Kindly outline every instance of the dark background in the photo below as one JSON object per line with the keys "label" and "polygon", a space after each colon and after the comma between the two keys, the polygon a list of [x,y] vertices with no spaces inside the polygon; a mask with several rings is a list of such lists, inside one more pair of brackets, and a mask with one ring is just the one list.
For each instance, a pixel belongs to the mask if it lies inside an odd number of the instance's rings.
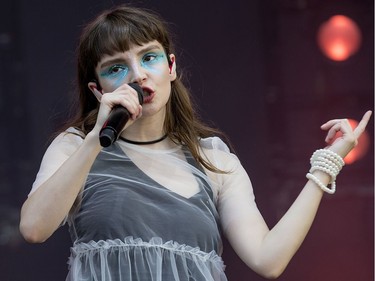
{"label": "dark background", "polygon": [[[156,10],[170,23],[176,38],[178,71],[183,71],[202,117],[228,134],[253,183],[258,205],[270,227],[274,225],[290,205],[306,181],[305,175],[309,167],[309,158],[313,151],[324,146],[324,134],[319,128],[328,118],[345,117],[359,120],[366,110],[374,108],[374,55],[373,0],[261,0],[203,1],[149,0],[132,3]],[[103,9],[125,1],[78,0],[74,1],[8,0],[0,3],[0,124],[1,128],[0,197],[0,280],[9,281],[32,280],[65,280],[70,243],[67,228],[61,228],[45,244],[31,245],[23,241],[18,232],[19,210],[28,193],[51,135],[68,116],[75,91],[75,48],[82,25]],[[371,140],[370,149],[365,157],[351,165],[347,165],[337,181],[338,191],[334,196],[325,195],[315,222],[303,245],[279,280],[288,281],[370,281],[374,279],[374,199],[374,179],[373,116],[367,130]],[[316,33],[320,24],[334,14],[344,14],[355,20],[362,31],[363,40],[359,52],[344,62],[333,62],[323,56],[316,43]],[[226,243],[224,254],[228,277],[230,281],[264,280],[245,266]]]}

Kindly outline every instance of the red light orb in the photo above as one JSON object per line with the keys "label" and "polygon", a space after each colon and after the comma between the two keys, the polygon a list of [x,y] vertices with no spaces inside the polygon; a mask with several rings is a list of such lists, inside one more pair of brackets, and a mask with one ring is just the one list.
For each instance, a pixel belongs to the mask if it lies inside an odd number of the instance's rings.
{"label": "red light orb", "polygon": [[336,61],[344,61],[357,52],[361,44],[362,39],[361,32],[357,24],[351,19],[343,15],[335,15],[321,25],[318,31],[317,37],[319,46],[323,53],[330,59]]}

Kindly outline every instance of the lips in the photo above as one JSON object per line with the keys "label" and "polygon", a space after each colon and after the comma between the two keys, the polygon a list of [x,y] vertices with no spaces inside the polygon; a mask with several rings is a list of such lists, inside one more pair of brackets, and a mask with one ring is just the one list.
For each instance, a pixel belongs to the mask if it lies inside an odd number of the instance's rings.
{"label": "lips", "polygon": [[150,88],[146,87],[142,87],[144,100],[143,99],[143,103],[147,103],[151,102],[151,101],[155,95],[155,92]]}

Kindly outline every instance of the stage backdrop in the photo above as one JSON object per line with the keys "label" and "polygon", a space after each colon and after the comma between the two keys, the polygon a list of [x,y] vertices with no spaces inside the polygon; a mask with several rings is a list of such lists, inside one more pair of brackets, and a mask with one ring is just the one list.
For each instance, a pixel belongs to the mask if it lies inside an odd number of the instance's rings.
{"label": "stage backdrop", "polygon": [[[324,134],[318,127],[329,118],[346,117],[358,120],[366,110],[373,109],[373,1],[294,0],[277,1],[265,0],[200,1],[151,0],[132,3],[156,10],[170,23],[176,40],[177,71],[183,72],[202,118],[227,133],[242,163],[252,180],[258,206],[271,228],[291,204],[304,184],[310,156],[313,151],[324,146]],[[38,280],[65,280],[70,243],[67,227],[62,227],[45,244],[31,245],[23,241],[18,232],[19,210],[30,189],[44,152],[53,134],[68,117],[75,94],[75,50],[81,27],[103,9],[126,1],[83,0],[73,1],[12,0],[0,3],[0,108],[1,112],[0,215],[0,279],[5,281]],[[313,227],[302,247],[279,280],[290,281],[373,280],[373,168],[373,117],[368,127],[370,145],[365,156],[347,167],[337,180],[338,190],[335,196],[325,196]],[[317,31],[320,25],[334,14],[344,14],[356,21],[361,31],[362,40],[359,50],[345,62],[334,62],[325,57],[317,45]],[[229,281],[264,280],[245,266],[225,241],[224,258]]]}

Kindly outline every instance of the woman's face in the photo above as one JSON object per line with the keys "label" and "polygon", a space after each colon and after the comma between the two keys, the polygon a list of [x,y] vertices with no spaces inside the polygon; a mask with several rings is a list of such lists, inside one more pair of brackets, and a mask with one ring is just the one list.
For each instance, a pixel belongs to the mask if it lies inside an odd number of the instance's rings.
{"label": "woman's face", "polygon": [[175,58],[173,54],[169,55],[172,65],[169,64],[163,46],[157,41],[152,41],[141,46],[133,45],[127,52],[116,53],[112,55],[105,55],[99,62],[95,70],[101,87],[101,94],[112,92],[125,83],[137,83],[142,87],[144,94],[144,98],[142,114],[144,116],[151,115],[165,107],[170,95],[171,89],[171,82],[176,79],[175,62]]}

